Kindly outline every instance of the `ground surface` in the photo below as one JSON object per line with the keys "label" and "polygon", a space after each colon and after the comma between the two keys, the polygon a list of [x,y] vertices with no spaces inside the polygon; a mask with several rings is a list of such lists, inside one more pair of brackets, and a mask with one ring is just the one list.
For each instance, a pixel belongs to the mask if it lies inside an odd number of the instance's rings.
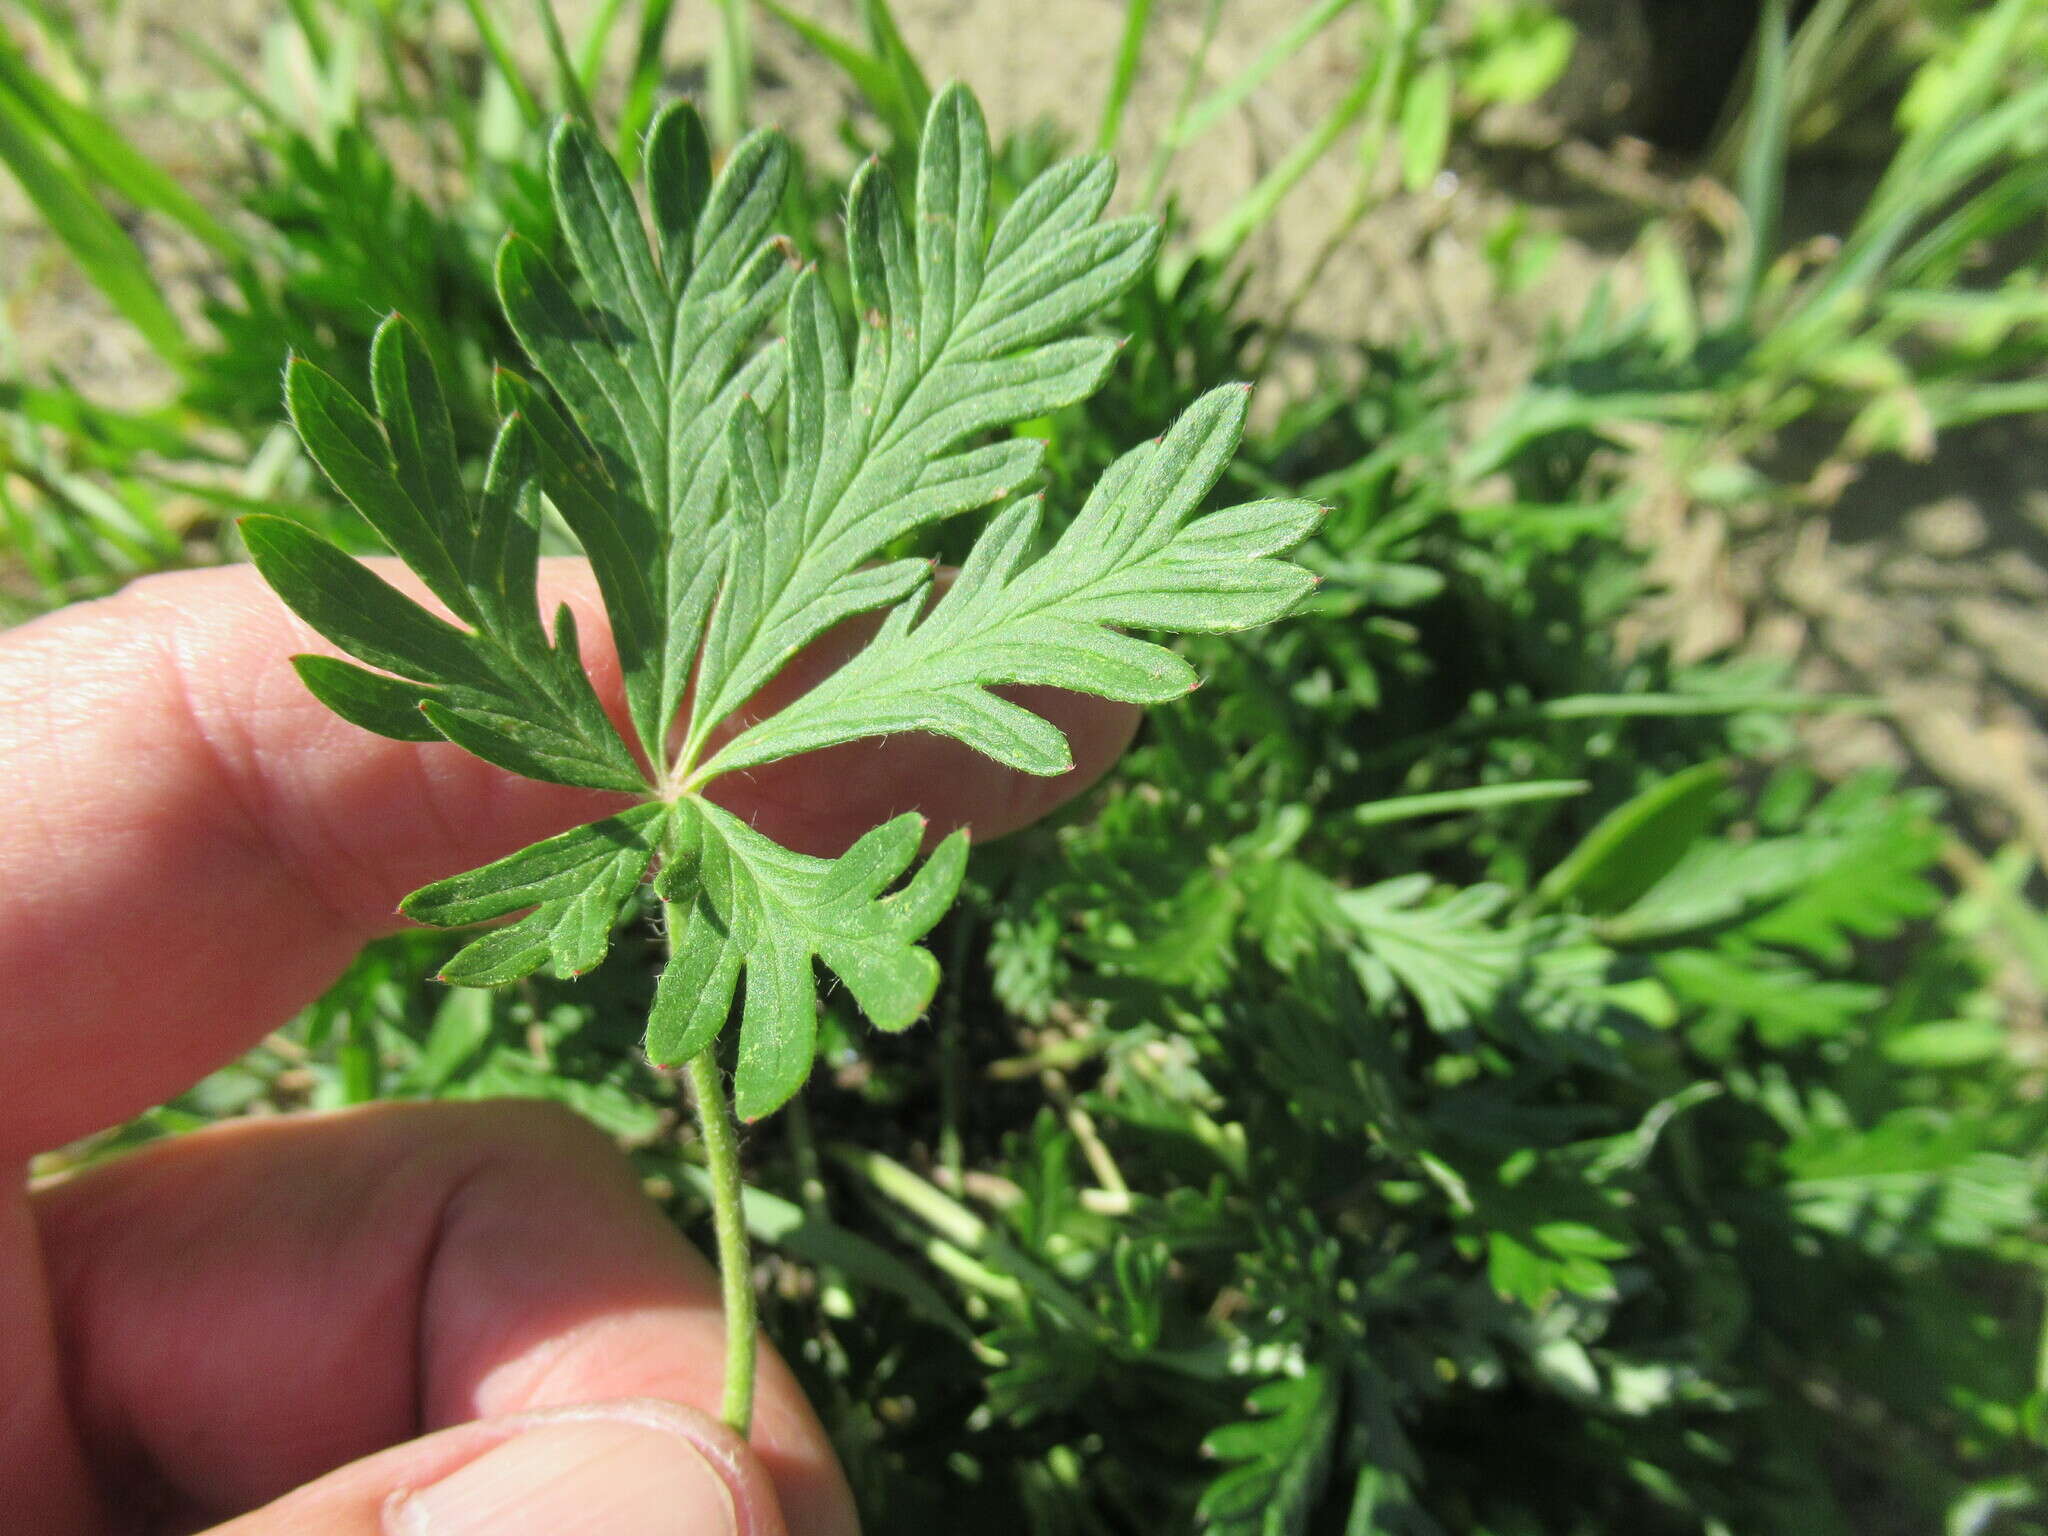
{"label": "ground surface", "polygon": [[[1688,646],[1742,645],[1796,658],[1805,682],[1881,696],[1888,718],[1816,722],[1811,740],[1831,768],[1887,759],[1950,789],[1969,829],[1985,844],[2020,836],[2048,861],[2048,424],[2036,420],[1953,434],[1928,464],[1870,464],[1826,514],[1737,526],[1684,505],[1665,507],[1644,526],[1673,590],[1666,620]],[[1637,39],[1618,0],[1578,0],[1587,40],[1556,111],[1491,118],[1428,193],[1394,201],[1343,246],[1295,317],[1285,356],[1293,377],[1342,359],[1349,341],[1397,339],[1419,331],[1461,353],[1481,416],[1524,373],[1546,320],[1574,315],[1606,271],[1626,298],[1635,279],[1628,253],[1648,211],[1700,195],[1693,168],[1602,139]],[[999,134],[1045,117],[1085,142],[1120,38],[1122,0],[896,0],[903,33],[934,78],[958,76],[976,87]],[[282,8],[249,0],[217,0],[201,12],[178,0],[129,0],[104,22],[98,6],[77,6],[141,143],[200,186],[232,165],[234,130],[205,74],[176,43],[189,27],[225,56],[259,66],[262,34]],[[59,362],[72,378],[113,400],[146,400],[162,379],[44,240],[9,185],[0,194],[7,316],[25,362]],[[1356,78],[1348,39],[1333,33],[1302,55],[1175,163],[1170,180],[1193,228],[1207,226],[1310,129]],[[1257,272],[1247,297],[1270,315],[1295,288],[1351,187],[1352,162],[1342,148],[1310,175],[1247,252]],[[843,155],[832,130],[854,99],[838,77],[768,23],[758,34],[757,108],[825,156]],[[1199,6],[1162,4],[1117,149],[1133,185],[1152,154],[1199,41]],[[1483,244],[1518,201],[1564,242],[1539,283],[1512,298],[1499,293]],[[1207,58],[1209,80],[1228,79],[1298,12],[1298,0],[1231,0]],[[682,7],[674,51],[681,80],[706,53],[711,6]],[[1809,171],[1808,222],[1824,233],[1834,182],[1863,174]],[[819,0],[802,8],[852,25],[849,0]]]}

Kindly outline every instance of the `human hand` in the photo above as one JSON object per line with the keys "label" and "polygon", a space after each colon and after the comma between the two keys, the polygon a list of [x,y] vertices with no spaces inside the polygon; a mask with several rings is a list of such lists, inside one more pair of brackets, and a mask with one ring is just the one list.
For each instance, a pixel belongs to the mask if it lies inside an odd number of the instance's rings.
{"label": "human hand", "polygon": [[[43,1536],[218,1528],[215,1536],[653,1536],[665,1532],[843,1536],[857,1523],[830,1446],[785,1365],[764,1348],[753,1442],[744,1446],[714,1421],[723,1349],[715,1276],[642,1194],[627,1162],[581,1120],[533,1103],[402,1105],[218,1124],[29,1192],[27,1159],[166,1099],[255,1043],[333,980],[410,889],[617,808],[613,797],[516,779],[451,747],[390,743],[339,721],[303,691],[286,658],[322,646],[245,569],[162,576],[0,636],[0,1077],[0,1500],[6,1529]],[[1028,780],[935,737],[858,744],[761,771],[730,801],[785,843],[823,853],[903,808],[992,836],[1039,816],[1103,771],[1129,737],[1133,713],[1092,699],[1038,692],[1027,700],[1069,733],[1079,768],[1060,780]],[[569,599],[587,636],[603,634],[603,617],[581,565],[550,562],[542,595]],[[616,695],[616,669],[591,648],[599,691]]]}

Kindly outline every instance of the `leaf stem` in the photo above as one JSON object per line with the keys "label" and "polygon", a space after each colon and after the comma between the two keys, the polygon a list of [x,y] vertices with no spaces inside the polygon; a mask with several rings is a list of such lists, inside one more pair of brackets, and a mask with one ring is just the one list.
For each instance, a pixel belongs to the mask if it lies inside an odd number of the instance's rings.
{"label": "leaf stem", "polygon": [[749,1242],[744,1221],[737,1135],[714,1046],[706,1049],[688,1060],[686,1070],[709,1175],[726,1332],[726,1370],[721,1416],[742,1438],[748,1434],[752,1414],[756,1365],[756,1307],[752,1284]]}

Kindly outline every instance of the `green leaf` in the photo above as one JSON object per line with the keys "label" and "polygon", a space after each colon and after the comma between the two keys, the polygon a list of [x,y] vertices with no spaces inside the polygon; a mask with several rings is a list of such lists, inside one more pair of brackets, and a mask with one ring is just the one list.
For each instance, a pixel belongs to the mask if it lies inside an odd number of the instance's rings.
{"label": "green leaf", "polygon": [[443,739],[421,712],[420,705],[433,695],[431,690],[417,687],[331,657],[307,654],[292,657],[294,668],[311,693],[340,717],[376,734],[403,741],[428,742]]}
{"label": "green leaf", "polygon": [[286,370],[286,401],[295,427],[314,461],[378,534],[458,617],[474,623],[479,615],[462,576],[471,532],[467,498],[455,469],[453,439],[445,405],[422,346],[409,326],[394,315],[378,329],[372,364],[383,419],[393,424],[403,451],[403,468],[375,418],[333,378],[297,357]]}
{"label": "green leaf", "polygon": [[430,612],[320,536],[284,518],[252,514],[238,524],[253,562],[273,589],[318,633],[360,659],[418,683],[444,682],[488,689],[496,679],[466,634]]}
{"label": "green leaf", "polygon": [[1600,922],[1600,932],[1610,943],[1639,944],[1737,922],[1751,939],[1803,951],[1832,965],[1848,960],[1855,940],[1892,938],[1909,921],[1937,910],[1941,893],[1928,877],[1941,852],[1941,833],[1917,797],[1888,797],[1888,780],[1866,776],[1848,783],[1810,811],[1801,807],[1780,821],[1797,824],[1797,831],[1740,842],[1712,838],[1695,843],[1625,909]]}
{"label": "green leaf", "polygon": [[1598,924],[1602,938],[1613,944],[1636,944],[1668,939],[1738,919],[1789,895],[1840,855],[1839,837],[1804,834],[1795,836],[1762,838],[1742,843],[1710,838],[1694,844],[1652,885],[1627,908]]}
{"label": "green leaf", "polygon": [[[252,559],[271,587],[314,629],[352,655],[415,683],[439,683],[413,692],[410,703],[440,735],[503,767],[549,781],[633,793],[646,783],[604,716],[582,668],[567,608],[558,615],[557,647],[540,653],[551,675],[537,680],[497,648],[445,623],[324,539],[284,519],[259,515],[244,518],[239,525]],[[397,685],[380,686],[358,670],[343,674],[316,659],[309,687],[348,690],[336,695],[338,711],[361,725],[404,740],[420,740],[415,725],[396,711],[403,694]]]}
{"label": "green leaf", "polygon": [[1117,632],[1109,626],[1216,632],[1262,624],[1287,612],[1313,587],[1313,578],[1297,567],[1267,557],[1300,541],[1321,517],[1320,508],[1302,501],[1259,502],[1195,516],[1235,448],[1246,410],[1246,390],[1228,385],[1202,398],[1161,442],[1135,450],[1111,467],[1080,514],[1042,558],[1027,561],[1039,513],[1033,500],[995,518],[949,589],[926,613],[923,592],[898,606],[869,646],[801,699],[732,740],[707,766],[706,777],[864,736],[914,730],[948,735],[1024,772],[1054,775],[1073,765],[1064,739],[1041,718],[988,691],[997,685],[1044,684],[1137,703],[1158,703],[1186,693],[1197,681],[1191,668],[1171,651]]}
{"label": "green leaf", "polygon": [[815,1049],[816,1013],[813,960],[821,961],[843,982],[862,1011],[881,1029],[908,1029],[930,1004],[939,977],[935,960],[915,943],[939,920],[956,893],[965,868],[966,834],[950,836],[900,890],[884,894],[912,865],[922,833],[923,819],[908,813],[867,833],[835,861],[789,852],[717,806],[695,798],[681,802],[657,890],[686,937],[662,979],[650,1025],[649,1055],[658,1064],[671,1064],[703,1050],[724,1023],[738,979],[745,977],[735,1085],[735,1109],[746,1120],[758,1119],[786,1102],[808,1077]]}
{"label": "green leaf", "polygon": [[1425,69],[1410,82],[1403,98],[1401,113],[1402,152],[1401,157],[1403,185],[1410,193],[1425,191],[1443,168],[1449,144],[1454,98],[1454,79],[1448,62],[1438,62]]}
{"label": "green leaf", "polygon": [[629,793],[646,788],[640,768],[612,726],[583,668],[574,622],[566,608],[558,611],[552,646],[536,606],[539,513],[530,487],[535,444],[529,423],[514,415],[501,428],[479,496],[472,498],[462,483],[446,401],[422,343],[409,325],[394,315],[380,327],[373,346],[372,369],[381,421],[329,376],[296,359],[287,370],[287,402],[307,449],[329,478],[438,599],[472,630],[447,623],[321,537],[284,519],[257,515],[239,524],[252,559],[277,593],[314,629],[356,658],[424,687],[409,689],[331,660],[300,665],[309,687],[355,724],[407,741],[444,737],[497,764],[542,779]]}
{"label": "green leaf", "polygon": [[1488,1277],[1495,1291],[1533,1309],[1541,1309],[1561,1293],[1585,1296],[1612,1295],[1615,1281],[1606,1261],[1627,1257],[1633,1249],[1588,1223],[1570,1220],[1539,1221],[1519,1230],[1496,1229],[1487,1233]]}
{"label": "green leaf", "polygon": [[[1045,443],[1010,429],[1080,401],[1100,385],[1118,350],[1110,338],[1075,334],[1136,281],[1158,246],[1150,219],[1103,220],[1115,173],[1100,155],[1055,163],[995,216],[990,136],[971,94],[952,86],[928,101],[911,221],[881,163],[857,174],[846,205],[854,323],[771,228],[784,202],[791,152],[773,132],[743,138],[714,176],[705,128],[687,104],[666,107],[647,131],[639,195],[585,124],[561,122],[547,145],[547,183],[561,237],[558,253],[510,236],[496,258],[498,297],[536,375],[500,371],[492,393],[504,420],[480,490],[463,475],[447,401],[421,339],[396,316],[380,327],[371,354],[374,412],[326,374],[294,361],[286,396],[308,454],[425,588],[419,601],[313,533],[273,517],[244,522],[251,557],[295,612],[355,660],[302,658],[307,687],[356,724],[408,741],[445,740],[526,777],[634,794],[643,805],[411,897],[408,914],[444,924],[528,914],[475,940],[449,964],[447,979],[483,986],[548,967],[565,977],[595,965],[634,889],[658,857],[672,957],[657,986],[647,1046],[658,1063],[694,1058],[714,1044],[739,1000],[737,1104],[750,1119],[769,1112],[802,1086],[814,1055],[819,962],[880,1029],[906,1029],[931,1002],[938,967],[919,944],[962,880],[965,839],[950,838],[913,874],[922,823],[900,817],[828,861],[790,852],[704,797],[723,776],[849,740],[913,729],[950,735],[1026,772],[1056,774],[1073,761],[1058,729],[993,689],[1045,684],[1143,704],[1185,694],[1196,676],[1184,658],[1125,631],[1224,632],[1276,619],[1311,590],[1313,578],[1276,557],[1305,537],[1322,511],[1297,500],[1208,508],[1245,426],[1243,386],[1203,396],[1164,437],[1115,461],[1067,528],[1034,560],[1041,509],[1035,498],[999,510],[940,596],[929,564],[904,548],[927,525],[1008,500],[1038,474]],[[536,595],[540,530],[550,505],[587,555],[609,620],[630,727],[622,736],[591,683],[570,609],[545,622]],[[749,705],[797,653],[837,624],[889,609],[868,645],[781,713],[757,720]],[[929,96],[885,8],[867,9],[875,56],[904,102]]]}
{"label": "green leaf", "polygon": [[531,908],[527,917],[469,943],[442,968],[442,980],[465,986],[492,986],[521,978],[545,966],[564,979],[594,969],[608,949],[614,927],[646,873],[668,824],[669,807],[655,802],[541,841],[501,860],[421,888],[401,902],[400,913],[413,920],[440,926],[460,926],[491,921]]}
{"label": "green leaf", "polygon": [[498,766],[537,780],[626,793],[643,792],[647,785],[628,759],[614,760],[587,752],[583,741],[528,716],[518,704],[490,694],[450,688],[420,705],[422,714],[445,739]]}
{"label": "green leaf", "polygon": [[1883,1003],[1883,989],[1848,981],[1824,980],[1770,952],[1729,953],[1701,950],[1678,950],[1658,958],[1657,971],[1680,1000],[1704,1011],[1709,1019],[1732,1019],[1752,1022],[1762,1043],[1776,1049],[1844,1034]]}
{"label": "green leaf", "polygon": [[1842,1126],[1817,1127],[1786,1147],[1783,1158],[1787,1180],[1782,1191],[1800,1221],[1850,1240],[1883,1257],[1926,1242],[1967,1249],[1980,1248],[2001,1234],[2026,1230],[2038,1221],[2037,1175],[2024,1160],[1980,1148],[1975,1127],[1966,1120],[1944,1120],[1930,1111],[1900,1108],[1867,1129]]}
{"label": "green leaf", "polygon": [[1939,1069],[1980,1067],[2003,1056],[2011,1045],[2007,1029],[1998,1019],[1968,1018],[1918,1024],[1887,1035],[1880,1044],[1883,1055],[1889,1061],[1905,1067]]}
{"label": "green leaf", "polygon": [[183,360],[189,341],[137,246],[70,164],[57,152],[49,124],[39,120],[29,105],[12,94],[0,92],[0,163],[6,164],[47,224],[95,285],[162,358],[175,364]]}
{"label": "green leaf", "polygon": [[1538,0],[1513,0],[1509,3],[1483,9],[1475,20],[1471,59],[1459,83],[1477,101],[1523,103],[1536,100],[1557,81],[1571,61],[1576,36],[1572,24]]}
{"label": "green leaf", "polygon": [[716,559],[711,534],[725,423],[754,380],[741,363],[790,280],[786,244],[767,237],[787,177],[788,149],[777,135],[757,132],[736,146],[708,193],[703,130],[692,109],[680,103],[665,109],[650,131],[649,206],[658,223],[652,249],[625,177],[588,129],[573,120],[561,123],[549,144],[549,185],[585,300],[531,243],[510,238],[499,253],[498,286],[506,314],[522,344],[569,408],[574,426],[530,389],[516,392],[539,447],[540,481],[589,556],[607,607],[638,736],[650,756],[662,751],[670,717],[687,684],[703,607],[687,574]]}
{"label": "green leaf", "polygon": [[1227,1468],[1205,1488],[1197,1510],[1202,1530],[1217,1536],[1282,1536],[1304,1530],[1327,1484],[1341,1406],[1340,1377],[1323,1366],[1310,1366],[1297,1376],[1275,1378],[1250,1392],[1246,1405],[1253,1417],[1212,1431],[1201,1446],[1205,1455],[1225,1463]]}
{"label": "green leaf", "polygon": [[[1832,859],[1803,882],[1789,897],[1746,926],[1747,934],[1758,941],[1800,950],[1828,964],[1843,964],[1853,955],[1855,940],[1889,940],[1911,921],[1939,910],[1942,893],[1929,877],[1944,844],[1942,830],[1913,798],[1901,798],[1851,810]],[[1815,814],[1818,820],[1833,814],[1825,801]]]}
{"label": "green leaf", "polygon": [[493,1033],[495,1000],[483,991],[466,989],[447,992],[434,1011],[433,1022],[414,1059],[397,1082],[397,1092],[410,1095],[436,1096],[449,1091],[452,1080],[489,1044]]}
{"label": "green leaf", "polygon": [[[396,314],[380,325],[372,343],[371,376],[378,413],[389,432],[390,462],[395,484],[449,555],[455,581],[444,601],[465,618],[473,618],[468,593],[460,577],[468,573],[461,559],[474,539],[476,522],[458,464],[455,434],[447,402],[423,339],[414,327]],[[426,569],[415,563],[414,569],[425,577]]]}
{"label": "green leaf", "polygon": [[1336,904],[1362,946],[1354,961],[1369,994],[1384,1000],[1398,983],[1412,994],[1430,1026],[1442,1032],[1464,1028],[1489,1009],[1505,983],[1523,966],[1530,945],[1527,929],[1493,926],[1491,920],[1506,901],[1507,891],[1497,886],[1474,886],[1433,905],[1420,905],[1432,886],[1428,877],[1414,874],[1338,896]]}
{"label": "green leaf", "polygon": [[733,550],[747,565],[744,587],[732,585],[704,650],[685,758],[701,751],[720,722],[742,706],[794,652],[840,619],[903,597],[907,569],[877,579],[867,565],[884,547],[930,522],[974,509],[1009,492],[1034,469],[1042,445],[1020,440],[995,449],[964,447],[973,436],[1071,404],[1096,389],[1115,354],[1110,341],[1057,339],[1126,289],[1150,259],[1158,234],[1148,220],[1096,223],[1114,182],[1107,161],[1091,158],[1060,163],[1024,189],[991,236],[985,234],[991,161],[987,132],[970,94],[953,86],[932,102],[919,169],[915,238],[906,227],[887,169],[871,161],[856,178],[848,202],[848,239],[859,325],[851,358],[822,282],[798,281],[788,306],[788,448],[782,475],[758,477],[742,510],[751,535]]}
{"label": "green leaf", "polygon": [[1537,899],[1551,905],[1569,902],[1591,913],[1614,913],[1628,906],[1672,870],[1712,823],[1728,777],[1725,765],[1709,762],[1676,774],[1649,788],[1604,818],[1539,885]]}

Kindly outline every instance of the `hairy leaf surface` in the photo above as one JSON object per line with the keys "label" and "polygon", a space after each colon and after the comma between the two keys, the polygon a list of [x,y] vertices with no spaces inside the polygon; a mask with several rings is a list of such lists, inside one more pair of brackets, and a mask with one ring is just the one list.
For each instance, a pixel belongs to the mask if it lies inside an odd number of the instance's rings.
{"label": "hairy leaf surface", "polygon": [[[998,511],[940,596],[929,560],[881,557],[928,525],[1006,500],[1036,476],[1045,445],[1008,429],[1084,399],[1104,381],[1118,344],[1082,329],[1145,270],[1159,238],[1149,219],[1102,220],[1115,175],[1103,156],[1060,162],[996,210],[988,131],[970,94],[952,87],[931,101],[909,220],[886,168],[871,162],[855,179],[846,209],[853,315],[774,232],[791,156],[778,134],[748,136],[714,176],[703,126],[686,104],[659,113],[646,141],[641,198],[587,127],[569,120],[554,132],[546,170],[562,238],[559,252],[508,237],[496,266],[502,306],[533,371],[499,374],[500,439],[479,493],[464,482],[445,400],[422,342],[396,316],[379,331],[371,363],[375,411],[303,361],[290,365],[286,396],[308,453],[417,579],[407,591],[295,524],[271,517],[244,522],[251,555],[288,604],[352,660],[298,657],[306,686],[351,722],[405,742],[446,740],[519,774],[637,796],[637,806],[413,894],[403,911],[442,926],[516,919],[475,939],[446,966],[447,981],[490,986],[545,968],[569,977],[597,964],[651,868],[666,911],[673,957],[658,986],[647,1044],[654,1061],[675,1064],[712,1046],[738,1003],[737,1102],[750,1119],[774,1110],[805,1082],[816,1047],[816,971],[822,965],[877,1027],[905,1029],[929,1006],[938,967],[919,943],[955,896],[965,864],[965,835],[950,837],[913,873],[924,823],[907,814],[871,831],[835,860],[792,853],[715,801],[720,778],[839,742],[912,730],[952,736],[1023,772],[1057,774],[1073,762],[1061,733],[993,688],[1039,683],[1142,704],[1182,695],[1197,679],[1179,654],[1126,631],[1217,632],[1277,619],[1311,588],[1307,573],[1273,558],[1307,536],[1321,510],[1294,500],[1209,509],[1245,425],[1245,388],[1213,390],[1164,435],[1115,462],[1071,523],[1035,558],[1044,508],[1032,497]],[[623,728],[592,688],[570,610],[545,621],[535,597],[540,529],[550,506],[587,554],[607,613],[624,695]],[[868,646],[781,712],[753,721],[744,709],[797,652],[844,619],[889,609]]]}
{"label": "hairy leaf surface", "polygon": [[471,942],[443,968],[443,979],[465,985],[488,986],[519,978],[545,965],[564,978],[593,969],[605,955],[620,911],[636,892],[665,830],[671,809],[659,803],[643,805],[532,845],[497,862],[420,888],[400,905],[404,916],[442,926],[459,926],[491,921],[531,907],[529,916]]}
{"label": "hairy leaf surface", "polygon": [[888,1031],[908,1028],[928,1007],[940,976],[934,958],[917,944],[950,906],[965,870],[966,834],[949,836],[899,892],[883,894],[912,865],[923,830],[923,818],[907,813],[867,833],[839,858],[827,861],[791,852],[713,804],[686,801],[656,888],[683,931],[675,937],[677,957],[662,976],[649,1029],[649,1051],[658,1060],[683,1060],[705,1047],[723,1025],[741,974],[746,978],[735,1082],[735,1109],[746,1120],[771,1112],[808,1077],[815,1046],[814,959],[835,973],[873,1024]]}

